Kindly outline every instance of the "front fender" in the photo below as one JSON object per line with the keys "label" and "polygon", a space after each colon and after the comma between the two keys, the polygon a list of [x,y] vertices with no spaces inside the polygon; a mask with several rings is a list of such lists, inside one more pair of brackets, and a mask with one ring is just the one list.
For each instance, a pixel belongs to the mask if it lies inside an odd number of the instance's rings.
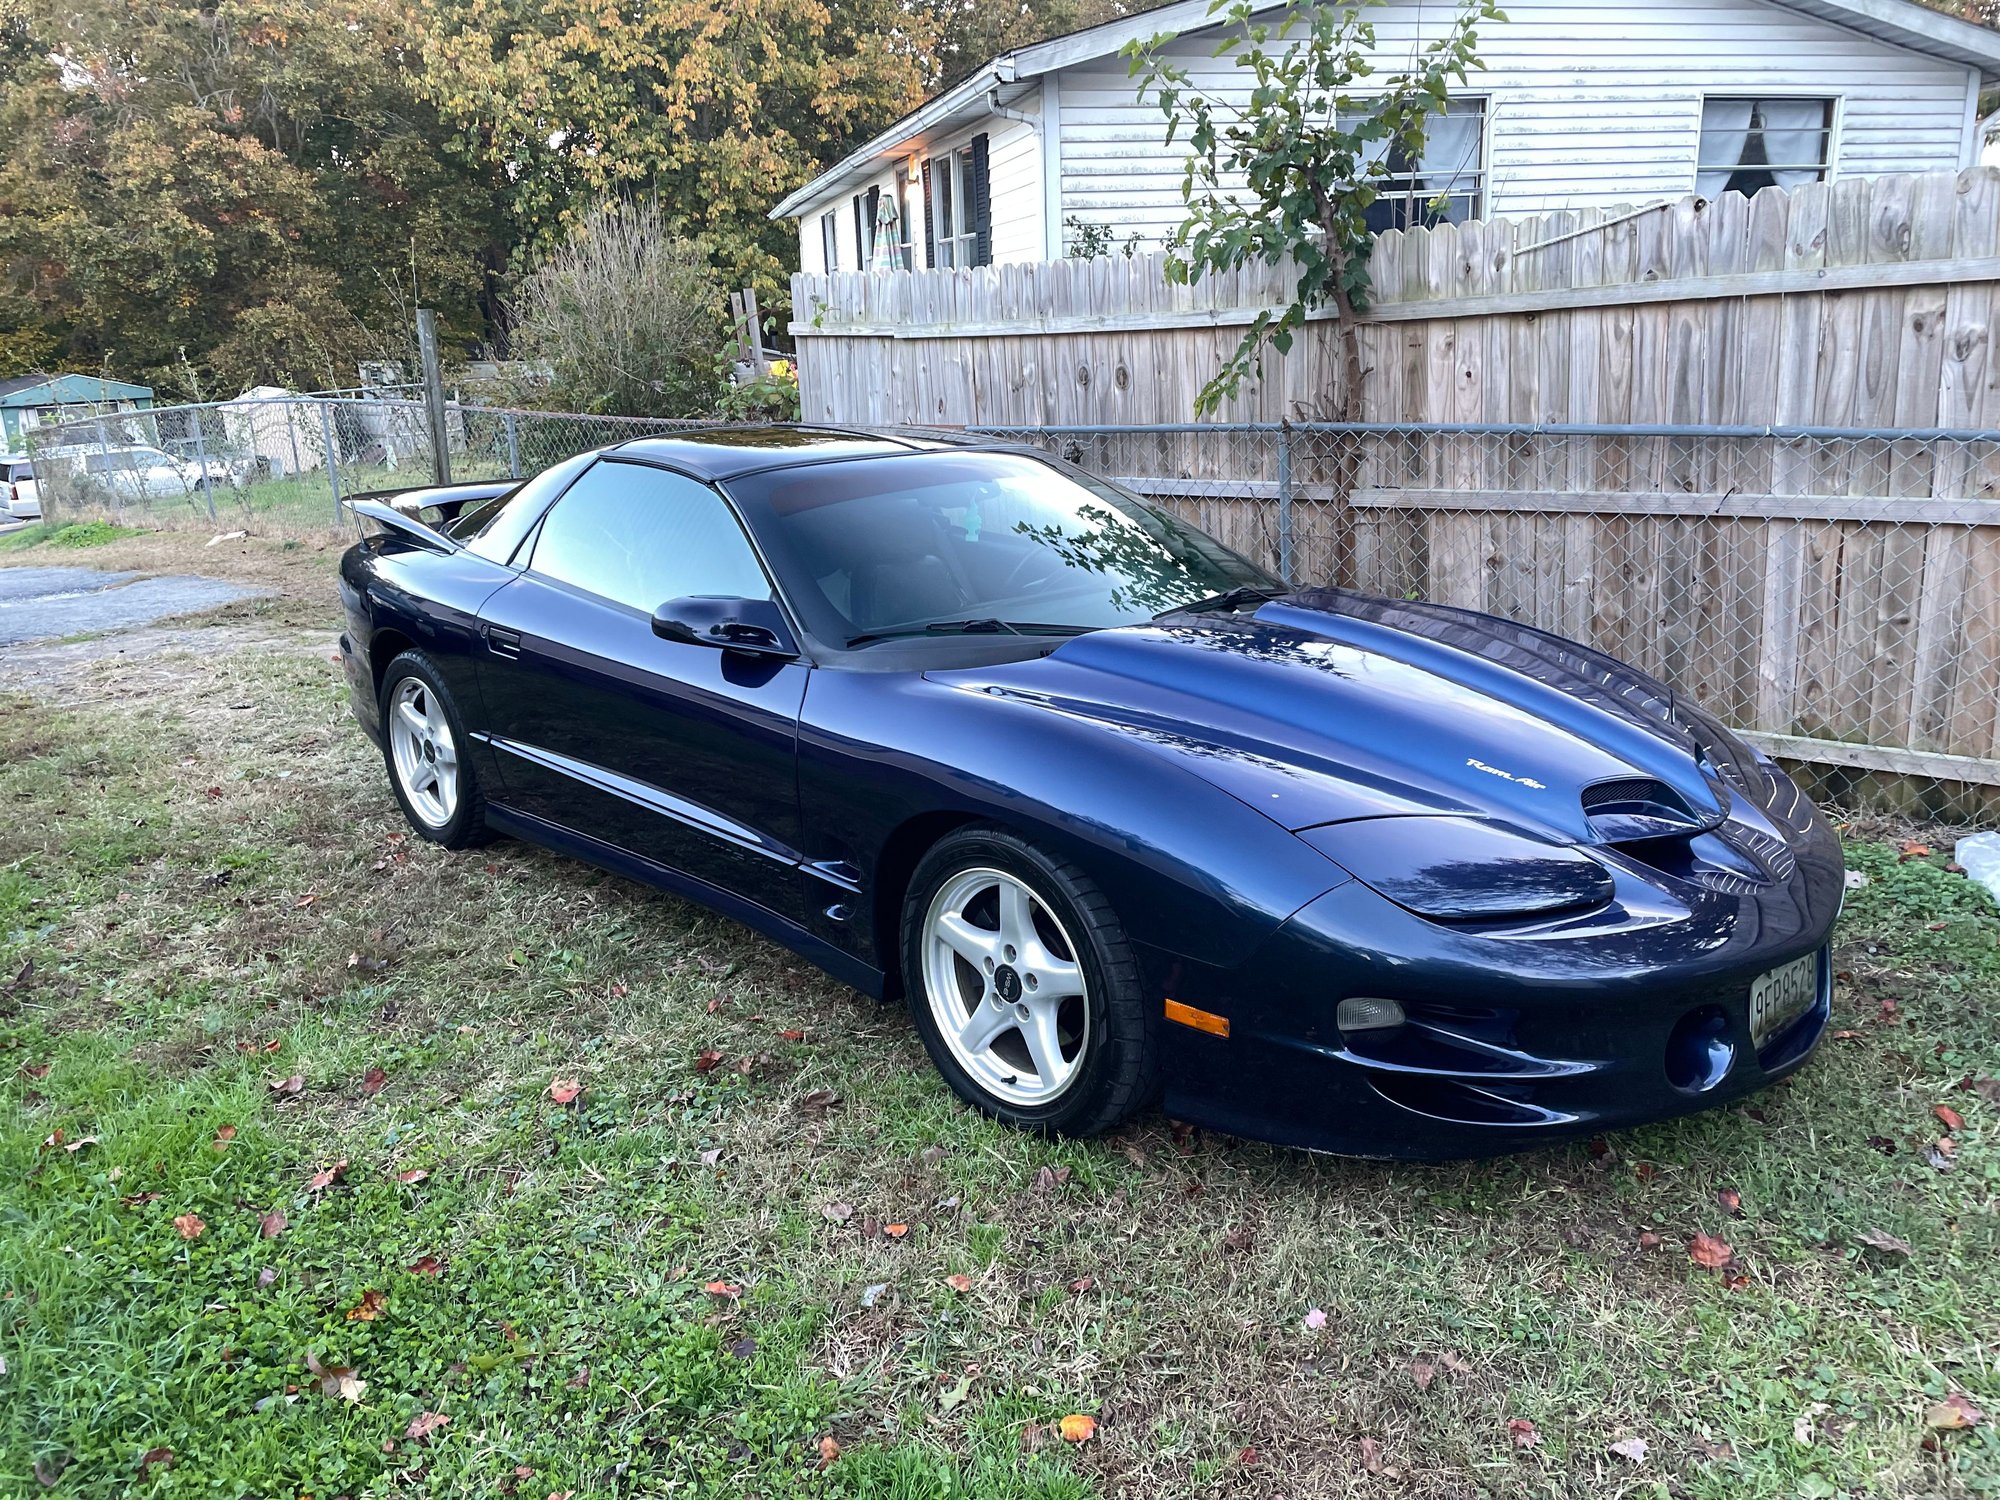
{"label": "front fender", "polygon": [[[884,852],[897,828],[942,814],[1006,825],[1082,867],[1109,898],[1133,940],[1169,955],[1223,968],[1240,962],[1297,909],[1349,877],[1309,846],[1222,789],[1101,724],[1015,697],[910,674],[821,671],[812,674],[800,725],[799,776],[807,849],[812,860],[852,867],[870,903],[880,892]],[[862,938],[870,946],[856,955],[886,969],[894,957],[880,953],[873,933],[827,929],[825,935],[847,947]]]}

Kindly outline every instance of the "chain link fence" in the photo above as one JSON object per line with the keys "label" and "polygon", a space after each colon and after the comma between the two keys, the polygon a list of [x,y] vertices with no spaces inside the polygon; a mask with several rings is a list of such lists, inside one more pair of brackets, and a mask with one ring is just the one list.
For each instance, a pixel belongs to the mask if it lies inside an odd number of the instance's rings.
{"label": "chain link fence", "polygon": [[[1921,819],[2000,826],[2000,431],[1628,426],[1178,424],[1142,427],[976,428],[974,434],[1040,447],[1149,496],[1291,580],[1486,611],[1597,647],[1648,672],[1791,765],[1825,801]],[[49,518],[91,517],[274,530],[353,526],[343,504],[363,494],[433,483],[432,429],[422,402],[393,392],[242,401],[107,416],[36,431],[32,456]],[[447,470],[456,481],[522,477],[588,448],[704,424],[447,405]]]}
{"label": "chain link fence", "polygon": [[980,428],[984,434],[1041,447],[1146,494],[1289,579],[1481,610],[1586,643],[1649,672],[1803,774],[1821,799],[1921,820],[2000,825],[2000,431],[1473,425],[1187,425],[1134,428]]}
{"label": "chain link fence", "polygon": [[[28,443],[44,518],[52,523],[97,518],[150,526],[201,525],[293,532],[352,529],[345,503],[364,496],[434,483],[439,471],[427,408],[409,389],[271,397],[107,414],[35,428]],[[446,471],[457,482],[525,477],[575,453],[626,439],[706,424],[652,419],[592,416],[447,403],[442,424],[447,438]]]}

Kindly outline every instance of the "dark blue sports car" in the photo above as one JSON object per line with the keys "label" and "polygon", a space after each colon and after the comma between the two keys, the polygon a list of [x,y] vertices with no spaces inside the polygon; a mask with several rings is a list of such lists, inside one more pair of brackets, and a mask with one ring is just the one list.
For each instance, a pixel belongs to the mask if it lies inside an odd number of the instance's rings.
{"label": "dark blue sports car", "polygon": [[1588,648],[1465,610],[1287,585],[1182,521],[1102,480],[1025,450],[823,430],[736,428],[630,442],[563,462],[527,482],[418,491],[355,506],[380,528],[343,558],[344,654],[357,718],[383,749],[396,797],[419,834],[453,848],[504,832],[571,853],[733,915],[871,995],[905,998],[935,1065],[963,1099],[1019,1127],[1101,1132],[1160,1097],[1175,1116],[1246,1136],[1355,1154],[1426,1158],[1483,1154],[1703,1108],[1756,1090],[1804,1063],[1830,1010],[1827,941],[1843,892],[1841,852],[1827,824],[1778,767],[1656,682]]}

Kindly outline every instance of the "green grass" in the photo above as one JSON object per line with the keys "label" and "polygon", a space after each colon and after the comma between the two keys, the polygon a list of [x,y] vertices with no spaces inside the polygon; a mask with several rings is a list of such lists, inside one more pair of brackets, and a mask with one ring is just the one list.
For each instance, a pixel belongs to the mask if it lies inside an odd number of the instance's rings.
{"label": "green grass", "polygon": [[[1968,1495],[2000,1491],[1996,1424],[1926,1438],[1925,1407],[1953,1391],[2000,1420],[2000,1103],[1960,1082],[2000,1075],[2000,918],[1938,855],[1855,841],[1834,1024],[1848,1032],[1797,1078],[1739,1107],[1574,1147],[1492,1162],[1415,1168],[1314,1158],[1143,1122],[1107,1142],[1039,1142],[960,1109],[930,1072],[908,1025],[720,918],[518,844],[453,855],[403,836],[376,757],[347,722],[325,649],[228,651],[222,625],[167,687],[81,714],[5,700],[0,709],[0,1359],[0,1495],[795,1494],[1079,1500],[1091,1494]],[[1696,1230],[1735,1247],[1740,1285],[1690,1263]],[[1941,1103],[1963,1114],[1948,1171],[1931,1164]],[[352,1403],[323,1393],[307,1358],[366,1382]],[[1046,1433],[1072,1411],[1098,1417],[1098,1437],[1078,1448]],[[426,1441],[404,1435],[422,1412],[450,1416]],[[1862,1247],[1873,1230],[1907,1242],[1909,1257]],[[1532,1420],[1540,1443],[1517,1451],[1506,1424]],[[568,1108],[547,1097],[556,1078],[584,1085]],[[1639,1464],[1609,1451],[1627,1436],[1649,1445]]]}
{"label": "green grass", "polygon": [[0,547],[10,551],[23,550],[44,545],[61,550],[77,550],[99,547],[142,534],[142,529],[122,526],[100,519],[66,524],[42,522],[0,538]]}

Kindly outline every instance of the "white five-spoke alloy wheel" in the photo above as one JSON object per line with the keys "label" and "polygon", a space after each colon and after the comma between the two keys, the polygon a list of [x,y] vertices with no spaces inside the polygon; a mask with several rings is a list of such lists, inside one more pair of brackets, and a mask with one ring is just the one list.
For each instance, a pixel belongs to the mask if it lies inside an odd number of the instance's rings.
{"label": "white five-spoke alloy wheel", "polygon": [[1088,986],[1075,943],[1049,905],[1021,877],[996,868],[976,867],[959,871],[940,886],[930,902],[923,925],[923,985],[937,1031],[955,1059],[982,1091],[1015,1106],[1044,1106],[1060,1098],[1078,1079],[1091,1040]]}
{"label": "white five-spoke alloy wheel", "polygon": [[459,777],[457,750],[444,707],[434,690],[421,677],[407,676],[397,684],[390,699],[388,725],[392,763],[403,795],[417,818],[434,830],[449,825],[458,807]]}

